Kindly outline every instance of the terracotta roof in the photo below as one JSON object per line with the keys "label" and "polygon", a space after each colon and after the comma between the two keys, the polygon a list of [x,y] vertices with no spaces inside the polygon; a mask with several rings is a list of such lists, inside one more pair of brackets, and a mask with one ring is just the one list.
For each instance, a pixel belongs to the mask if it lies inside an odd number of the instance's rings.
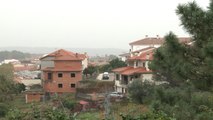
{"label": "terracotta roof", "polygon": [[116,72],[117,72],[123,75],[131,75],[139,73],[151,73],[152,71],[151,70],[147,71],[146,68],[142,67],[135,68],[133,67],[127,66],[129,67],[126,67],[118,68],[111,71]]}
{"label": "terracotta roof", "polygon": [[82,71],[82,69],[80,68],[68,67],[60,68],[48,67],[41,70],[44,71],[62,71],[60,72],[64,71],[62,72],[76,71]]}
{"label": "terracotta roof", "polygon": [[40,60],[46,57],[55,57],[54,61],[55,60],[82,60],[86,58],[87,58],[87,56],[83,54],[75,53],[69,51],[63,50],[65,49],[61,49],[59,50],[58,50],[45,56],[41,58],[40,59]]}
{"label": "terracotta roof", "polygon": [[[164,38],[160,38],[159,36],[159,38],[153,37],[149,37],[139,40],[129,43],[129,45],[162,45],[164,43],[165,39]],[[180,37],[178,38],[181,44],[182,43],[186,43],[191,42],[191,38],[189,37]]]}
{"label": "terracotta roof", "polygon": [[127,59],[130,60],[142,60],[140,61],[147,60],[153,60],[154,49],[150,49],[150,50],[143,52],[141,52],[138,56],[136,55],[129,58]]}
{"label": "terracotta roof", "polygon": [[132,52],[132,53],[143,52],[144,50],[144,52],[148,50],[152,50],[157,48],[154,47],[148,47],[138,50]]}
{"label": "terracotta roof", "polygon": [[129,69],[133,68],[129,66],[125,67],[123,67],[114,69],[111,71],[116,72],[122,72],[128,69]]}
{"label": "terracotta roof", "polygon": [[153,72],[151,70],[149,71],[145,70],[147,69],[143,67],[135,68],[132,67],[131,69],[128,69],[121,73],[123,75],[132,75],[138,73],[148,73]]}

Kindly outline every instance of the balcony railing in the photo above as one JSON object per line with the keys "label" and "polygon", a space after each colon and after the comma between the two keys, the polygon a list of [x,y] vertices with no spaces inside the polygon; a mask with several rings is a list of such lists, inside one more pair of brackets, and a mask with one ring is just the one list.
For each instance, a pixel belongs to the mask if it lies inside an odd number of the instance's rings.
{"label": "balcony railing", "polygon": [[121,80],[120,83],[122,85],[128,85],[128,80]]}

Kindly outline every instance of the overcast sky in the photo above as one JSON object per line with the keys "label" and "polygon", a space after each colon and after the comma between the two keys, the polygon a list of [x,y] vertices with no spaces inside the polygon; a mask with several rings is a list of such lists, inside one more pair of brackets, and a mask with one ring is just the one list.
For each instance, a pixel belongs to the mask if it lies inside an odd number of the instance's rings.
{"label": "overcast sky", "polygon": [[[23,46],[28,47],[51,47],[88,48],[117,48],[128,49],[129,47],[128,43],[143,38],[147,35],[152,37],[158,35],[163,36],[170,31],[172,31],[179,36],[188,36],[186,32],[180,27],[180,22],[177,15],[175,13],[176,8],[179,3],[186,3],[193,0],[0,0],[0,47],[16,46],[17,47]],[[209,4],[209,0],[196,0],[198,4],[205,8]]]}

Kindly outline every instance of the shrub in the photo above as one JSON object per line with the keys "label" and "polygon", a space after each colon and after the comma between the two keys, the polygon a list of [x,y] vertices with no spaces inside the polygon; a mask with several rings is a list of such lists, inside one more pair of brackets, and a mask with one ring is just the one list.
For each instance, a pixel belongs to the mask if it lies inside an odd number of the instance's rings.
{"label": "shrub", "polygon": [[6,104],[2,103],[0,103],[0,117],[4,117],[8,111],[8,106]]}
{"label": "shrub", "polygon": [[150,98],[150,96],[151,98],[154,91],[154,86],[147,82],[141,82],[143,81],[139,79],[137,80],[133,80],[133,81],[130,85],[129,83],[128,89],[128,93],[129,91],[130,96],[132,99],[134,101],[143,104],[141,103],[145,103],[145,100]]}
{"label": "shrub", "polygon": [[74,109],[76,104],[77,104],[77,102],[72,100],[66,99],[62,101],[62,102],[64,106],[65,107],[71,110],[73,110]]}

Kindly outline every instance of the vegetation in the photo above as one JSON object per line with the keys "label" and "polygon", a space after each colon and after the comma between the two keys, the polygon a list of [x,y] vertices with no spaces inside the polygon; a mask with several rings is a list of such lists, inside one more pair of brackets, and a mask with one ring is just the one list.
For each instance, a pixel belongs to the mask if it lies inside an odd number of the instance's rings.
{"label": "vegetation", "polygon": [[154,60],[150,63],[150,68],[155,71],[155,80],[166,81],[170,84],[164,84],[157,86],[135,81],[129,86],[129,91],[130,95],[134,101],[138,101],[140,103],[145,103],[150,107],[149,112],[136,116],[127,115],[122,115],[123,119],[128,120],[132,119],[139,120],[145,120],[149,119],[154,120],[173,120],[171,119],[180,120],[212,120],[213,111],[213,95],[212,91],[213,83],[212,79],[213,77],[213,48],[213,28],[213,1],[211,0],[208,9],[205,11],[201,8],[194,2],[178,6],[177,13],[185,30],[191,34],[193,44],[189,45],[183,44],[179,42],[175,34],[171,32],[165,36],[165,41],[164,45],[157,49],[154,55]]}
{"label": "vegetation", "polygon": [[9,104],[5,102],[13,100],[15,94],[21,93],[21,92],[25,90],[25,85],[18,83],[14,83],[13,78],[13,66],[9,64],[4,64],[0,66],[0,117],[4,117],[9,109]]}
{"label": "vegetation", "polygon": [[127,66],[127,64],[123,61],[118,58],[112,60],[109,62],[110,63],[100,67],[100,71],[103,72],[107,72],[105,71],[110,72],[112,72],[110,71],[116,68],[123,67]]}
{"label": "vegetation", "polygon": [[91,77],[94,73],[97,73],[98,69],[98,67],[94,66],[88,66],[85,70],[84,68],[83,74],[86,75],[87,78],[88,73]]}
{"label": "vegetation", "polygon": [[[121,113],[120,116],[123,120],[213,120],[213,80],[212,82],[213,75],[213,22],[213,0],[211,0],[210,5],[206,11],[201,8],[194,2],[178,6],[177,13],[185,30],[191,34],[193,44],[187,45],[179,43],[175,34],[171,32],[165,36],[165,44],[155,51],[154,58],[150,65],[151,69],[155,72],[155,80],[168,81],[168,84],[163,84],[156,86],[149,83],[143,83],[139,80],[135,80],[127,87],[132,101],[130,102],[110,105],[111,110],[110,111],[110,118],[116,118],[117,111]],[[47,104],[33,105],[30,107],[26,105],[24,111],[22,111],[16,106],[9,110],[8,100],[13,99],[13,94],[17,94],[21,91],[22,85],[18,85],[19,90],[12,81],[13,78],[12,73],[12,67],[9,65],[4,65],[0,67],[0,117],[5,116],[9,120],[15,120],[20,119],[27,120],[29,119],[34,120],[38,119],[55,120],[71,120],[77,117],[76,113],[71,112],[74,108],[77,102],[69,99],[55,98],[59,105],[51,104],[52,105]],[[126,66],[126,64],[118,59],[113,59],[109,64],[101,67],[99,71],[110,71],[115,68]],[[99,88],[104,88],[105,84],[92,81],[82,81],[84,86],[89,88],[95,86]],[[98,118],[98,111],[92,114],[89,112],[85,112],[78,116],[81,119]],[[89,68],[89,70],[83,73],[93,74],[95,68]],[[87,92],[90,90],[86,89],[81,91]],[[140,114],[136,114],[138,110]]]}
{"label": "vegetation", "polygon": [[164,45],[157,50],[154,56],[154,59],[151,64],[151,68],[157,73],[156,75],[157,79],[162,80],[168,81],[172,85],[180,85],[181,82],[188,81],[193,82],[196,87],[201,90],[211,90],[213,86],[213,80],[212,82],[213,74],[213,53],[213,28],[212,30],[213,25],[212,21],[213,13],[213,1],[211,1],[209,6],[207,10],[205,11],[194,2],[182,5],[179,5],[176,12],[180,18],[182,24],[186,31],[192,36],[192,40],[193,44],[189,45],[180,44],[178,41],[176,36],[171,32],[165,37],[166,41]]}
{"label": "vegetation", "polygon": [[128,86],[128,89],[130,96],[133,100],[133,101],[141,104],[145,102],[144,99],[146,96],[150,96],[154,91],[153,92],[152,86],[151,84],[147,82],[143,83],[139,78],[138,80],[134,80],[134,82]]}
{"label": "vegetation", "polygon": [[17,51],[14,50],[14,51],[9,52],[11,51],[0,51],[0,57],[1,55],[0,60],[1,61],[2,61],[6,59],[15,59],[22,60],[28,58],[32,57],[30,56],[32,55],[28,53],[24,53]]}

